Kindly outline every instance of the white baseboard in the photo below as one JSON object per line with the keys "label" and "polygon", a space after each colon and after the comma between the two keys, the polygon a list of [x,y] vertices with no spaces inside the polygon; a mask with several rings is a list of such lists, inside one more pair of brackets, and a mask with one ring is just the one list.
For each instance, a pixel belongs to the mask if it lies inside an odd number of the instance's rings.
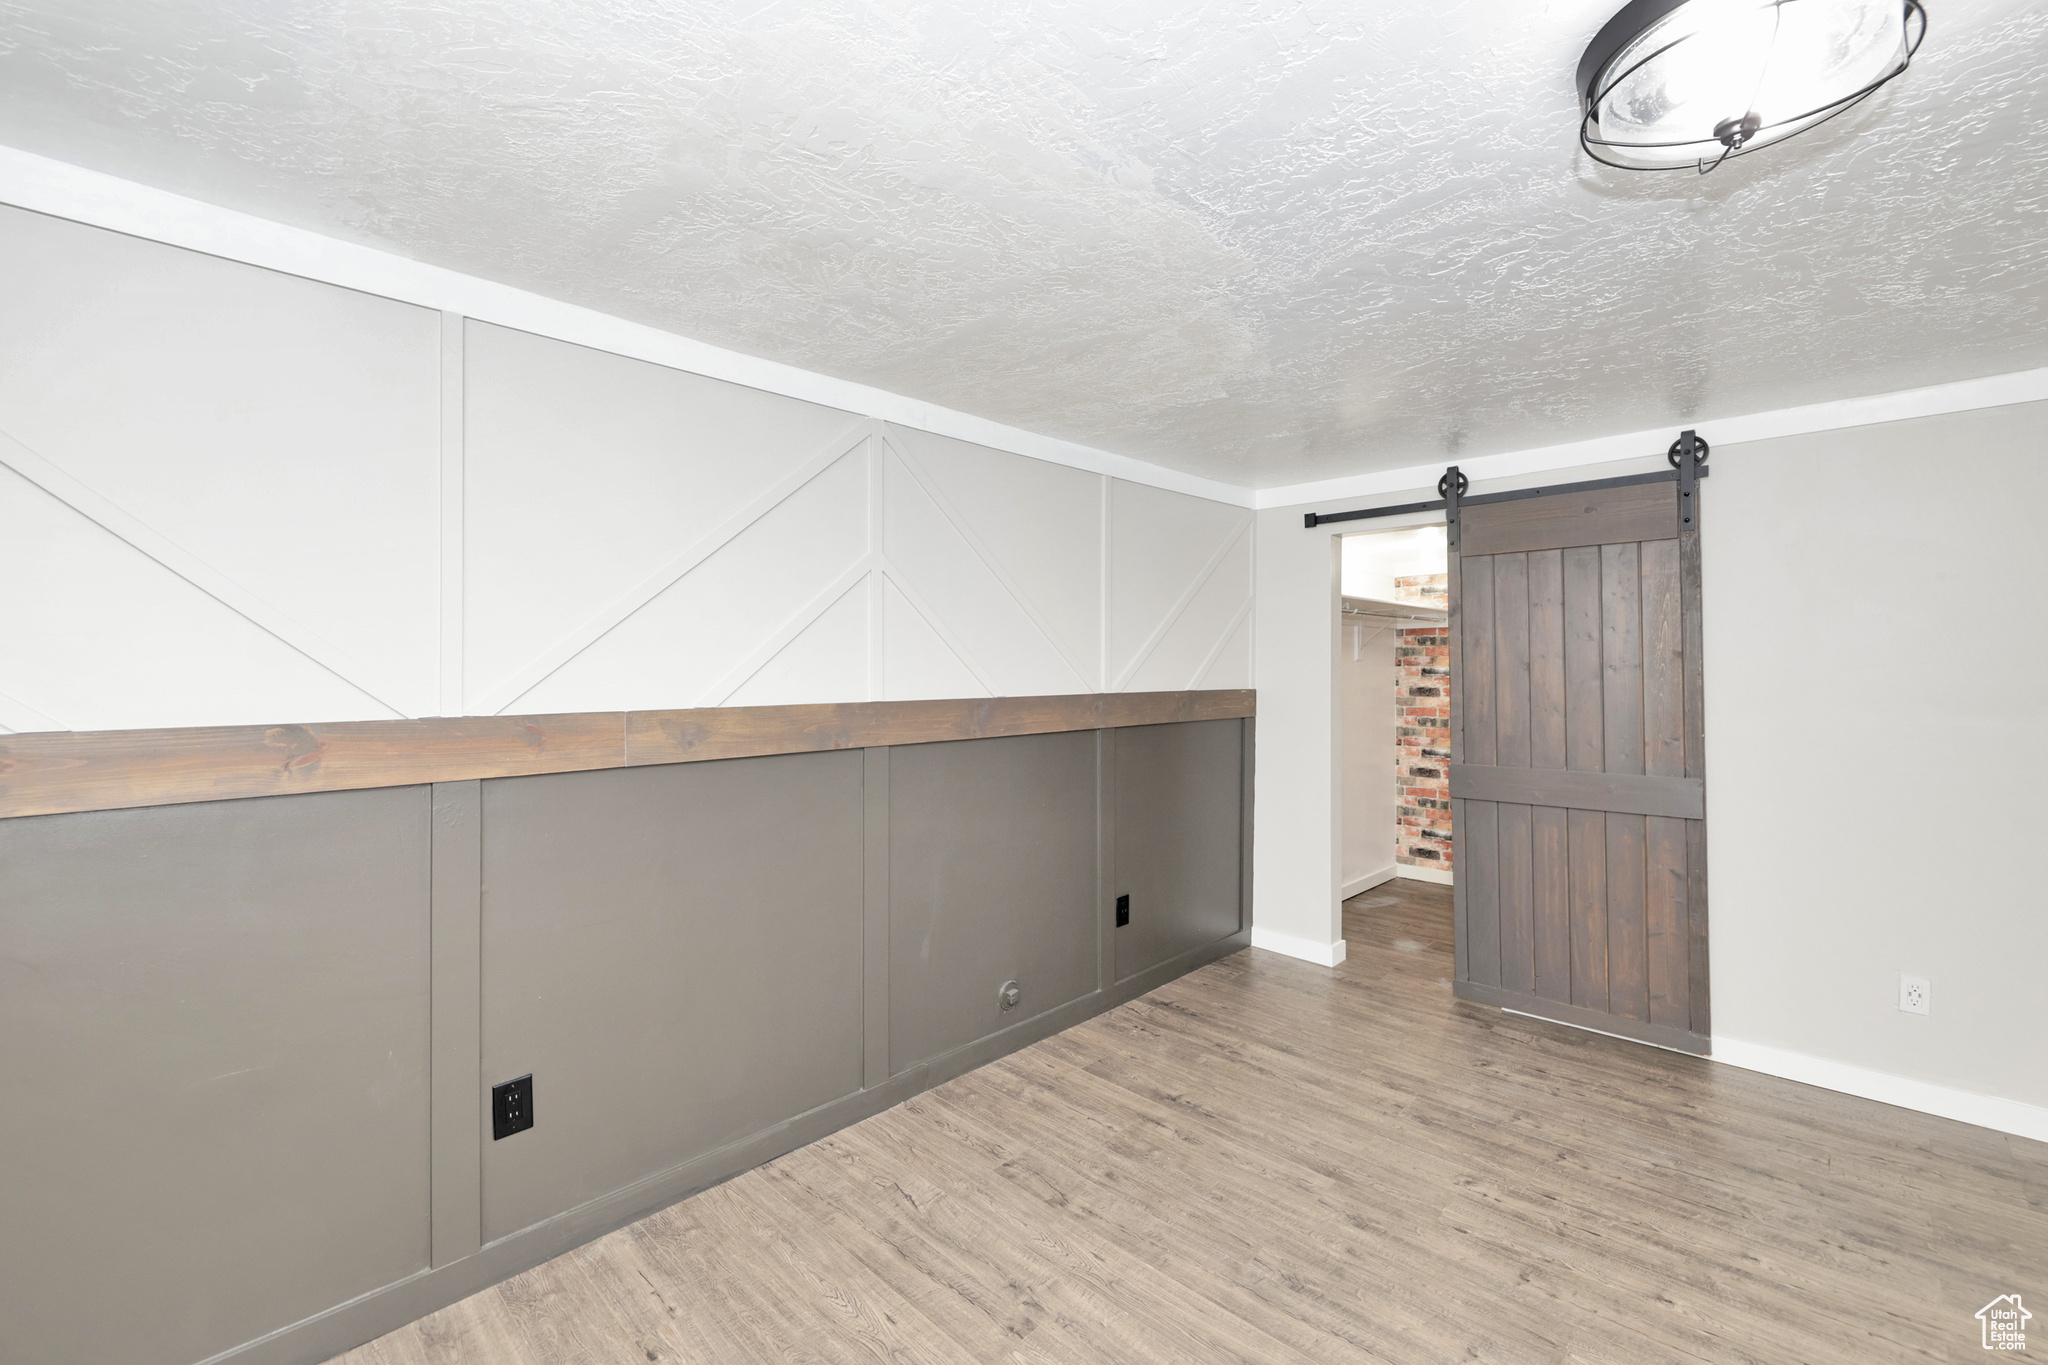
{"label": "white baseboard", "polygon": [[1396,878],[1399,874],[1399,865],[1390,865],[1355,877],[1341,883],[1340,899],[1346,900]]}
{"label": "white baseboard", "polygon": [[1346,959],[1346,941],[1339,939],[1332,943],[1326,943],[1253,926],[1250,942],[1253,947],[1278,953],[1327,967],[1334,967]]}
{"label": "white baseboard", "polygon": [[1399,864],[1396,869],[1395,875],[1400,878],[1422,881],[1442,885],[1453,885],[1454,875],[1451,870],[1406,864]]}
{"label": "white baseboard", "polygon": [[2048,1108],[1911,1079],[1766,1045],[1747,1042],[1717,1034],[1712,1039],[1712,1059],[1741,1068],[2048,1143]]}

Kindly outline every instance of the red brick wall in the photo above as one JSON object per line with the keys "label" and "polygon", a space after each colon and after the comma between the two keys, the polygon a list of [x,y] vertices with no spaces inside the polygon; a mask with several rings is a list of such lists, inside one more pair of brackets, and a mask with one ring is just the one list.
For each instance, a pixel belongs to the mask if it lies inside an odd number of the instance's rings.
{"label": "red brick wall", "polygon": [[1398,602],[1448,609],[1448,578],[1447,574],[1404,576],[1395,578],[1395,597]]}
{"label": "red brick wall", "polygon": [[[1450,760],[1448,638],[1442,625],[1398,629],[1395,642],[1396,702],[1397,863],[1449,871],[1453,865],[1448,770]],[[1443,605],[1443,575],[1397,580],[1398,599]]]}

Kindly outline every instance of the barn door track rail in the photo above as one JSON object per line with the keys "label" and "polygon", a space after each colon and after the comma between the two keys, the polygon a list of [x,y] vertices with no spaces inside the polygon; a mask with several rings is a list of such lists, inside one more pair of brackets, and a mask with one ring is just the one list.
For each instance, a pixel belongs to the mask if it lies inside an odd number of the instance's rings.
{"label": "barn door track rail", "polygon": [[1459,508],[1536,498],[1570,492],[1585,492],[1675,481],[1679,486],[1679,523],[1682,530],[1693,530],[1697,480],[1708,476],[1709,443],[1688,428],[1673,442],[1667,454],[1671,470],[1476,495],[1464,496],[1470,480],[1453,464],[1438,483],[1439,498],[1433,500],[1325,514],[1304,513],[1304,528],[1312,529],[1320,525],[1430,511],[1446,511],[1448,521],[1455,525]]}

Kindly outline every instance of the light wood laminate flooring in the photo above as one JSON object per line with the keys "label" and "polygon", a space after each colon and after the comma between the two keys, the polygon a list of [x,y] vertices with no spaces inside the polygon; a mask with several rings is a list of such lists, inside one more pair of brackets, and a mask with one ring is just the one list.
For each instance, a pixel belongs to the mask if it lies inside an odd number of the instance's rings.
{"label": "light wood laminate flooring", "polygon": [[1589,1362],[1871,1362],[1984,1359],[1974,1312],[2000,1293],[2025,1294],[2048,1352],[2048,1146],[1451,999],[1450,889],[1403,880],[1346,904],[1349,960],[1334,971],[1249,949],[343,1355],[347,1365],[624,1365],[628,1362]]}

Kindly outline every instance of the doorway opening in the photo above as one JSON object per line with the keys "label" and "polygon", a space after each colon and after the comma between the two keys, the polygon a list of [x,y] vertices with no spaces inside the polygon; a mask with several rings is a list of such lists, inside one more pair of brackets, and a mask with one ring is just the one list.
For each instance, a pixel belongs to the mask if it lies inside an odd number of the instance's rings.
{"label": "doorway opening", "polygon": [[1448,552],[1445,526],[1437,524],[1348,534],[1341,541],[1338,683],[1342,899],[1348,899],[1398,877],[1447,885],[1455,878],[1450,791],[1450,644],[1447,634]]}
{"label": "doorway opening", "polygon": [[[1699,499],[1708,447],[1688,430],[1667,451],[1666,468],[1615,477],[1476,493],[1454,465],[1438,484],[1439,500],[1305,516],[1303,526],[1446,513],[1445,675],[1406,689],[1419,700],[1444,701],[1448,745],[1428,745],[1425,726],[1397,726],[1415,749],[1442,753],[1456,835],[1452,874],[1457,998],[1691,1053],[1711,1052]],[[1407,605],[1381,558],[1399,539],[1339,534],[1331,558],[1340,598],[1355,586],[1358,627],[1330,675],[1339,689],[1348,664],[1362,675]],[[1369,781],[1335,782],[1341,899],[1405,871],[1402,863],[1351,873],[1342,858],[1355,840],[1365,868],[1378,850]],[[1370,722],[1353,727],[1360,749],[1330,756],[1369,772]],[[1414,829],[1431,807],[1410,799],[1395,828]],[[1346,708],[1331,710],[1338,745],[1346,746]],[[1400,656],[1427,666],[1427,652]],[[1373,617],[1396,618],[1369,633]]]}

